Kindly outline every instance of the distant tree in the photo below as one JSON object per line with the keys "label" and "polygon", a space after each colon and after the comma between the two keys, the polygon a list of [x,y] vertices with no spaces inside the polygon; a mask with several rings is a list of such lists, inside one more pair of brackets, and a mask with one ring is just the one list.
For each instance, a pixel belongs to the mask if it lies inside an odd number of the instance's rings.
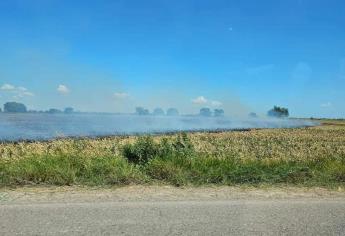
{"label": "distant tree", "polygon": [[149,115],[149,110],[142,107],[136,107],[136,114],[139,115]]}
{"label": "distant tree", "polygon": [[153,112],[153,115],[161,116],[165,115],[165,113],[163,109],[161,108],[155,108]]}
{"label": "distant tree", "polygon": [[248,117],[251,118],[257,118],[258,117],[256,113],[252,112],[248,114]]}
{"label": "distant tree", "polygon": [[274,108],[268,111],[267,115],[271,117],[277,117],[281,118],[283,117],[287,117],[289,116],[289,112],[287,108],[276,106],[274,106]]}
{"label": "distant tree", "polygon": [[25,105],[21,103],[13,102],[8,102],[4,104],[4,112],[19,113],[23,113],[27,112],[27,109]]}
{"label": "distant tree", "polygon": [[224,115],[224,110],[222,109],[215,109],[214,112],[214,116],[217,117],[223,117]]}
{"label": "distant tree", "polygon": [[74,109],[72,107],[68,107],[64,109],[64,113],[66,114],[70,114],[74,112]]}
{"label": "distant tree", "polygon": [[178,110],[175,108],[169,108],[167,111],[167,115],[170,116],[178,116],[179,114]]}
{"label": "distant tree", "polygon": [[2,110],[0,107],[0,112],[1,114]]}
{"label": "distant tree", "polygon": [[31,113],[38,113],[38,111],[34,110],[29,110],[26,112]]}
{"label": "distant tree", "polygon": [[62,111],[58,109],[52,108],[48,110],[48,113],[51,114],[55,114],[62,113]]}
{"label": "distant tree", "polygon": [[210,109],[208,108],[201,108],[199,114],[201,116],[208,117],[212,116],[212,113]]}

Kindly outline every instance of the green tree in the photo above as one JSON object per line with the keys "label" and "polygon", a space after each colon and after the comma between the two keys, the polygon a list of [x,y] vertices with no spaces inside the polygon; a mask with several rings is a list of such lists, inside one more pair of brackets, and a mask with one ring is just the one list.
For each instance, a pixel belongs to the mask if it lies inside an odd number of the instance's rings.
{"label": "green tree", "polygon": [[165,115],[165,113],[163,109],[161,108],[155,108],[153,112],[153,115],[161,116]]}
{"label": "green tree", "polygon": [[70,114],[74,112],[74,109],[72,107],[68,107],[64,109],[64,113],[66,114]]}
{"label": "green tree", "polygon": [[149,110],[142,107],[136,107],[136,114],[139,115],[149,115]]}
{"label": "green tree", "polygon": [[27,111],[27,109],[25,105],[21,103],[13,102],[8,102],[4,104],[4,112],[19,113],[26,113]]}
{"label": "green tree", "polygon": [[271,117],[276,117],[280,118],[287,117],[289,116],[289,112],[287,108],[276,106],[274,106],[274,108],[268,111],[267,115]]}
{"label": "green tree", "polygon": [[199,114],[201,116],[208,117],[212,116],[212,112],[211,112],[210,108],[201,108]]}
{"label": "green tree", "polygon": [[62,113],[62,111],[58,109],[52,108],[48,110],[48,113],[51,114],[55,114]]}
{"label": "green tree", "polygon": [[169,108],[167,111],[167,115],[170,116],[178,116],[179,114],[178,110],[175,108]]}
{"label": "green tree", "polygon": [[214,116],[217,117],[223,117],[224,115],[224,110],[222,109],[215,109],[214,112]]}

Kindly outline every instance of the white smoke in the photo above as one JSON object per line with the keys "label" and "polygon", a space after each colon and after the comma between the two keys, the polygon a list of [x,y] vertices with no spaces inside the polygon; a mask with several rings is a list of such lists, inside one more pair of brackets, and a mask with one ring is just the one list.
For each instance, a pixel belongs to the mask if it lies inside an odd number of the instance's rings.
{"label": "white smoke", "polygon": [[318,123],[299,119],[231,119],[223,117],[222,118],[191,116],[179,116],[175,117],[126,115],[94,114],[53,115],[49,114],[2,114],[0,117],[0,140],[41,139],[50,139],[63,136],[68,137],[73,136],[77,137],[84,136],[92,137],[125,134],[146,134],[170,132],[183,131],[192,131],[205,130],[209,131],[216,130],[230,130],[260,128],[290,128],[316,125]]}

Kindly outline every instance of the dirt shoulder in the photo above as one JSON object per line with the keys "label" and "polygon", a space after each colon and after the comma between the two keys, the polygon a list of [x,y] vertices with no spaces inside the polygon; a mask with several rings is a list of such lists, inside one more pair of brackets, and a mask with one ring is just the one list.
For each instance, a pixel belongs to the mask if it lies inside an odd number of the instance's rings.
{"label": "dirt shoulder", "polygon": [[180,188],[169,186],[125,186],[127,187],[106,188],[74,187],[23,187],[12,189],[6,188],[0,189],[0,204],[42,203],[53,202],[61,203],[86,202],[111,202],[134,201],[213,201],[232,200],[247,199],[267,200],[280,199],[338,199],[345,200],[345,192],[344,188],[340,188],[332,190],[320,188],[284,187],[262,187],[258,188],[252,187],[188,187]]}

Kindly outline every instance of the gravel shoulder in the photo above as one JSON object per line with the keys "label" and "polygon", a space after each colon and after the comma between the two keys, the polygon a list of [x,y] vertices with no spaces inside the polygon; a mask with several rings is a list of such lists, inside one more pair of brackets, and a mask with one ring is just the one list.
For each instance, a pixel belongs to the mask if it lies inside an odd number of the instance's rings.
{"label": "gravel shoulder", "polygon": [[107,188],[95,187],[95,188],[75,186],[71,187],[34,187],[4,188],[0,189],[0,204],[15,204],[38,203],[57,203],[100,202],[136,202],[141,201],[146,202],[169,201],[209,201],[244,200],[270,200],[274,199],[278,200],[291,199],[324,199],[345,200],[345,189],[340,187],[336,189],[293,187],[234,187],[224,186],[220,187],[216,186],[206,187],[190,187],[156,186],[140,186],[135,185],[125,187]]}

